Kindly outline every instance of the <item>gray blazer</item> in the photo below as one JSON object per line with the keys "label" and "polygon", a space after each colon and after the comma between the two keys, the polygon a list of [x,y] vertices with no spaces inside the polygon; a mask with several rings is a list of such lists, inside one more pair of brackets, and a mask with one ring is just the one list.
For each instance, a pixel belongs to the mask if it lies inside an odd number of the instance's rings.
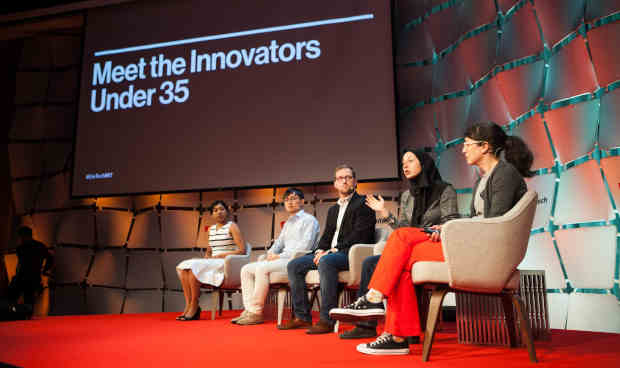
{"label": "gray blazer", "polygon": [[[444,190],[439,199],[433,202],[425,212],[422,219],[422,226],[429,226],[442,224],[449,220],[454,219],[459,217],[456,192],[452,186],[448,185]],[[410,227],[414,206],[414,199],[408,190],[401,194],[398,220],[391,212],[386,218],[377,220],[378,222],[387,224],[394,229],[401,227]]]}
{"label": "gray blazer", "polygon": [[[527,191],[527,186],[522,176],[514,166],[501,158],[492,172],[487,182],[486,187],[480,194],[484,201],[484,217],[497,217],[502,215],[509,211]],[[472,199],[470,207],[472,216],[476,213],[474,207],[474,199],[472,195]],[[476,182],[473,189],[474,196],[480,181],[480,177]]]}

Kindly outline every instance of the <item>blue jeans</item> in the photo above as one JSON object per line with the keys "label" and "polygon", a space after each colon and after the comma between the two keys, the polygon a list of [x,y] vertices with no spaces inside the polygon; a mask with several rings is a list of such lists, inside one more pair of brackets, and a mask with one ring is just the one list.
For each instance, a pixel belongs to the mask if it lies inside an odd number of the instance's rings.
{"label": "blue jeans", "polygon": [[[357,296],[360,297],[364,295],[368,292],[368,286],[378,262],[380,258],[380,255],[366,257],[362,264],[361,278]],[[377,320],[371,320],[367,321],[361,321],[356,323],[356,326],[368,328],[376,329],[377,325]]]}
{"label": "blue jeans", "polygon": [[308,271],[318,269],[320,277],[320,319],[331,324],[335,322],[329,318],[329,313],[330,309],[336,308],[338,300],[338,272],[349,269],[348,255],[342,252],[331,253],[321,257],[318,267],[313,262],[314,255],[310,254],[291,260],[287,266],[288,275],[291,292],[291,297],[296,317],[302,320],[308,321],[312,321],[310,306],[305,289],[305,277]]}

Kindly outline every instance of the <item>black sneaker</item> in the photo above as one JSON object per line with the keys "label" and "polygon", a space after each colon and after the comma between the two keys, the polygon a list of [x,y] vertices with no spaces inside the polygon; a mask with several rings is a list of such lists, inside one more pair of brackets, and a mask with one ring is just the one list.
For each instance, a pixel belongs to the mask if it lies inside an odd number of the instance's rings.
{"label": "black sneaker", "polygon": [[372,338],[377,336],[376,329],[374,328],[368,328],[356,326],[354,329],[346,331],[339,335],[339,339],[355,339],[368,338]]}
{"label": "black sneaker", "polygon": [[374,341],[370,343],[364,344],[360,344],[357,346],[357,350],[362,353],[372,355],[405,355],[410,353],[409,345],[406,339],[401,342],[396,342],[391,334],[383,334]]}
{"label": "black sneaker", "polygon": [[335,308],[330,310],[329,315],[333,319],[345,322],[351,322],[361,320],[377,319],[383,317],[385,313],[383,302],[377,303],[372,303],[367,300],[365,296],[362,296],[353,303],[342,308]]}

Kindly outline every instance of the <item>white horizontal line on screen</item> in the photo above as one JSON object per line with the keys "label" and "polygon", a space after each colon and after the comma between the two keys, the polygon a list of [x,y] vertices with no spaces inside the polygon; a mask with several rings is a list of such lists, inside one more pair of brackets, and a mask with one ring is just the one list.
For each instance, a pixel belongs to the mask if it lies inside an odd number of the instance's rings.
{"label": "white horizontal line on screen", "polygon": [[353,22],[372,19],[374,18],[374,14],[365,14],[361,15],[341,18],[335,18],[287,25],[270,27],[244,31],[185,39],[165,42],[142,45],[116,49],[97,51],[94,54],[95,57],[100,56],[126,53],[157,48],[161,48],[173,46],[217,40],[229,38],[241,37],[251,35],[297,29],[315,27],[325,25],[343,23]]}

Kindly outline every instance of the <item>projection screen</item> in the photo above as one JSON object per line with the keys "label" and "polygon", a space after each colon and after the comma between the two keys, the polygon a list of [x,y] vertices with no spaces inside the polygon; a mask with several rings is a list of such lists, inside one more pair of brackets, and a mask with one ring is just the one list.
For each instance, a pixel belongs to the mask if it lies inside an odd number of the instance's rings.
{"label": "projection screen", "polygon": [[76,197],[285,185],[332,181],[334,167],[342,162],[352,165],[362,180],[388,179],[398,177],[393,61],[390,2],[385,0],[243,1],[135,1],[87,11],[76,135],[72,195]]}

